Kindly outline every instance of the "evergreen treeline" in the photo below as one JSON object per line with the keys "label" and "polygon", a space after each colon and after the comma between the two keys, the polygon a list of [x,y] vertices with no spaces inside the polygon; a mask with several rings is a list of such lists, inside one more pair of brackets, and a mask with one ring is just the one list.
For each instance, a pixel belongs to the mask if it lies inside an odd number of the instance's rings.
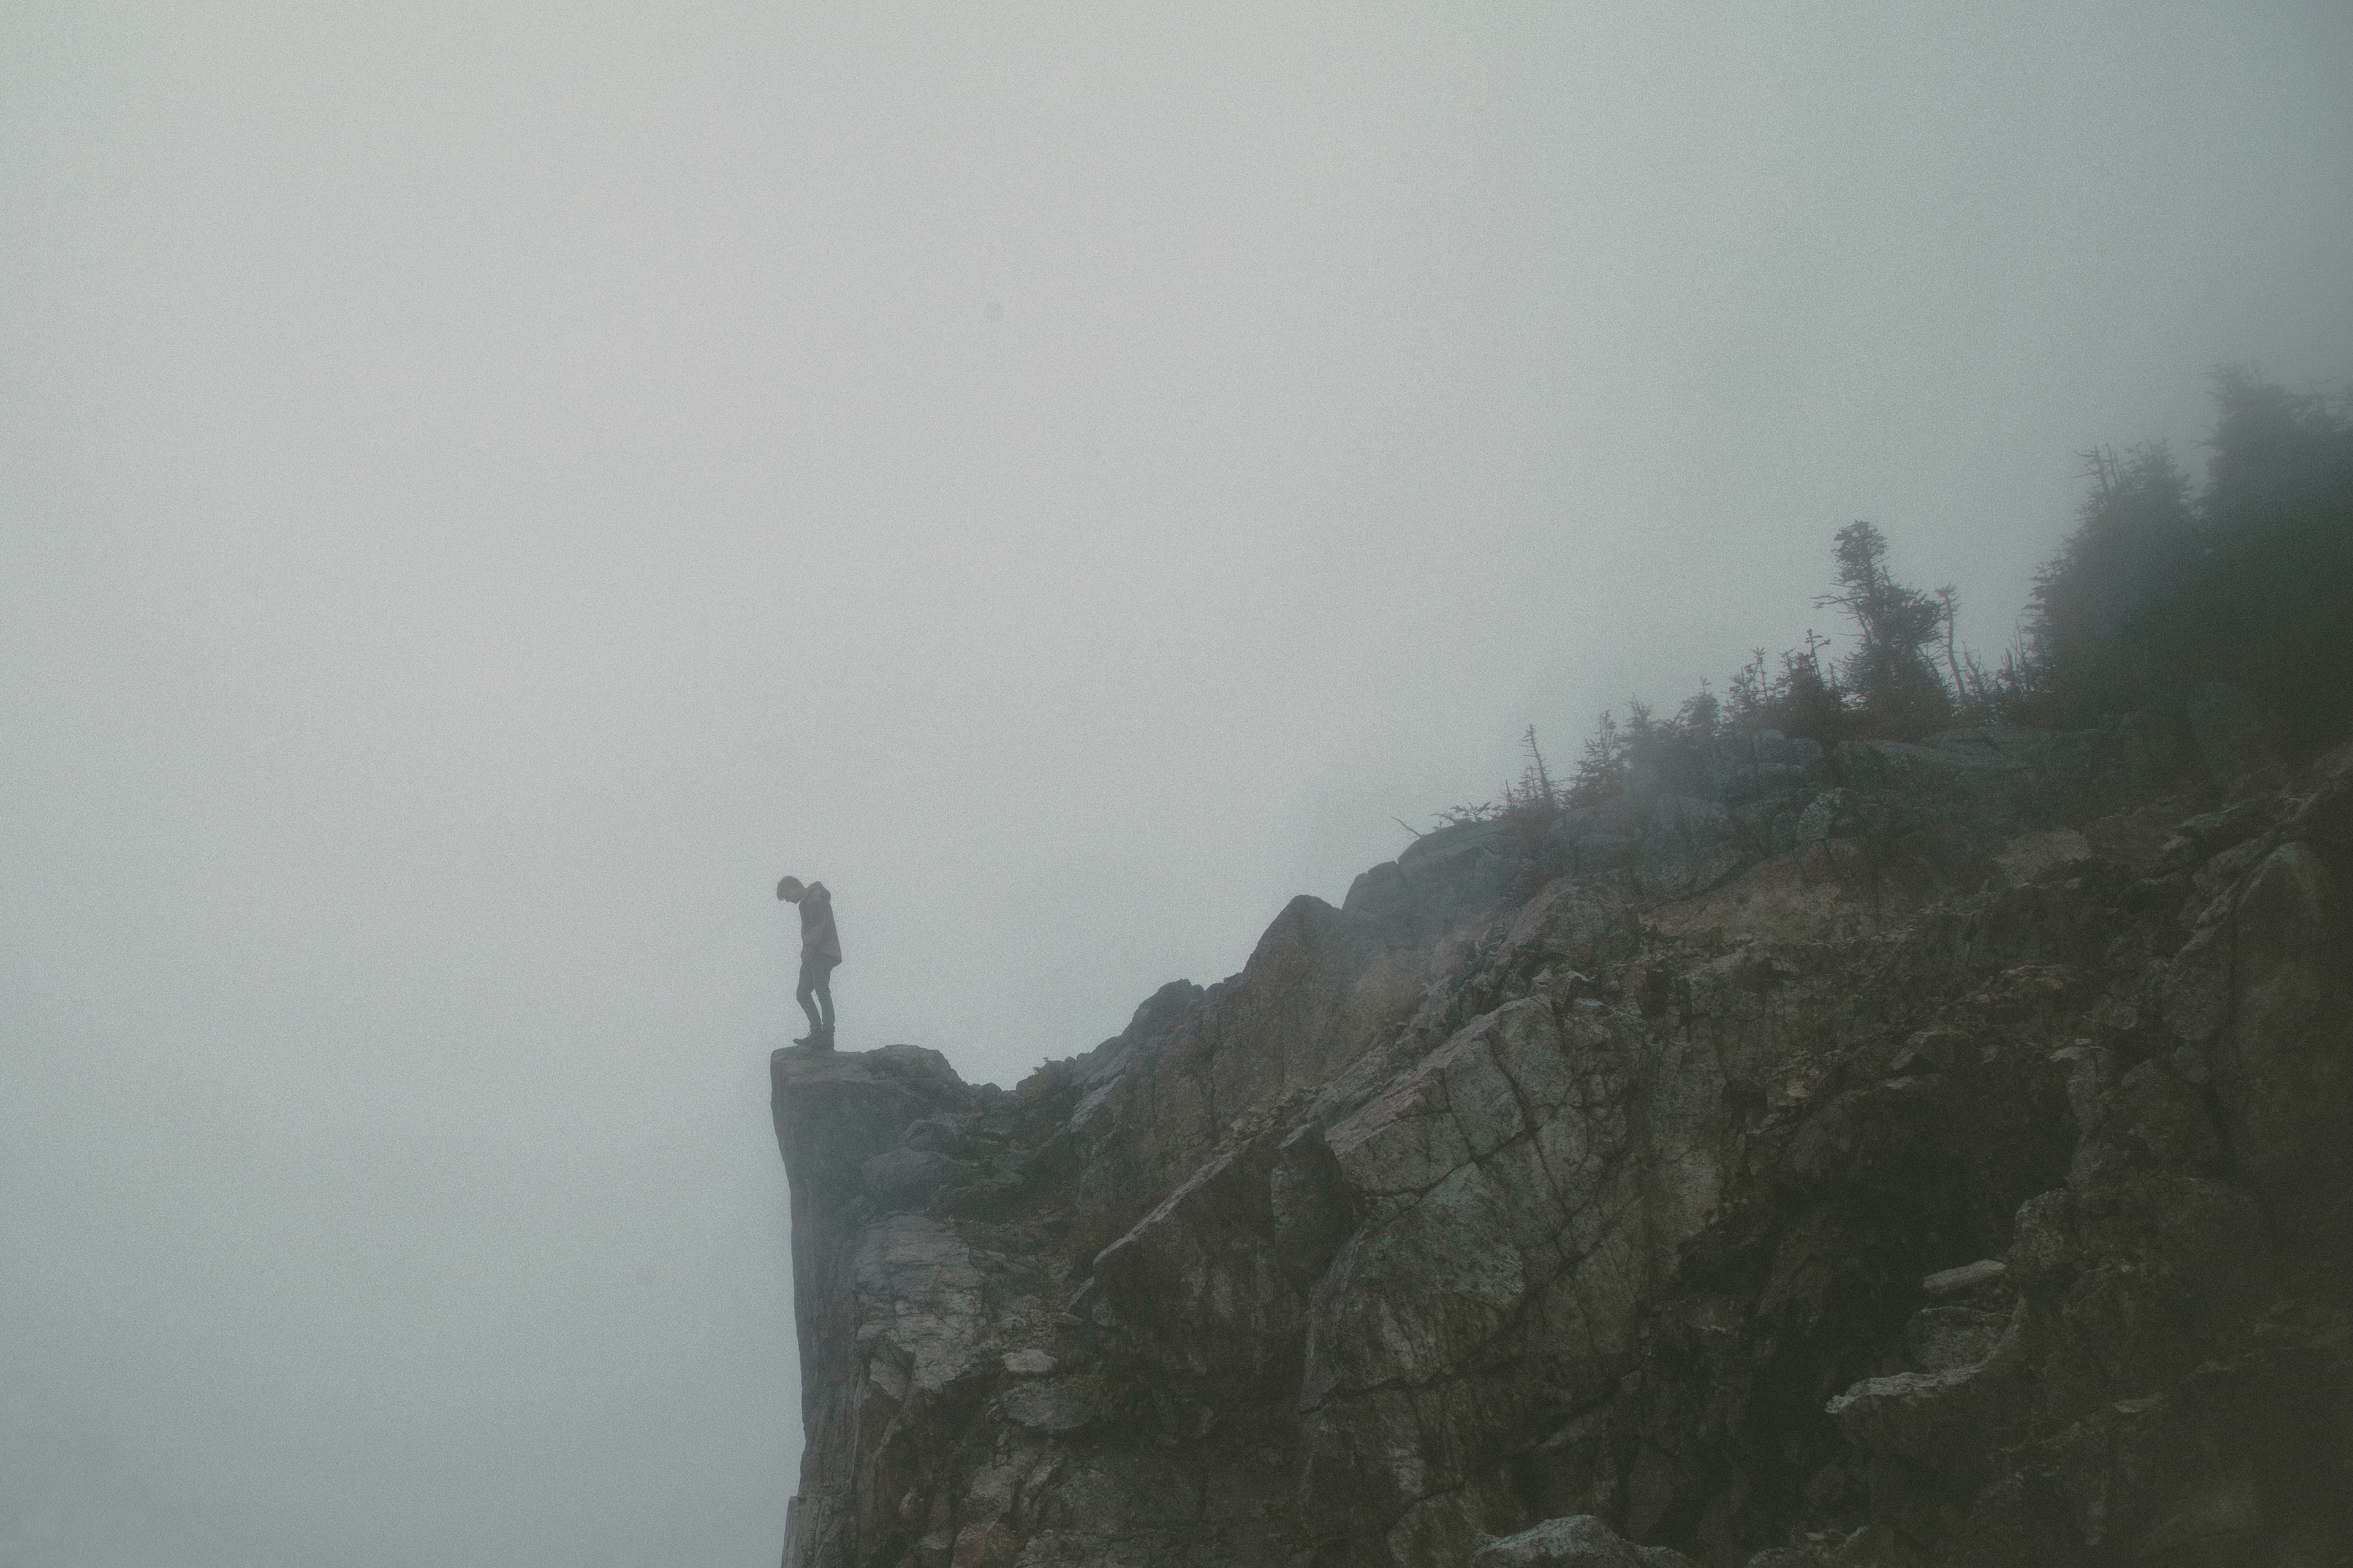
{"label": "evergreen treeline", "polygon": [[2306,750],[2343,739],[2353,715],[2353,403],[2316,394],[2295,394],[2235,371],[2216,376],[2218,416],[2205,489],[2197,498],[2163,446],[2140,448],[2125,460],[2099,459],[2078,527],[2036,581],[2023,660],[1999,694],[2000,716],[2033,722],[2077,723],[2175,700],[2204,679],[2236,685],[2282,724],[2290,745]]}
{"label": "evergreen treeline", "polygon": [[2291,752],[2314,752],[2353,732],[2353,396],[2292,392],[2233,370],[2215,375],[2216,424],[2204,488],[2197,492],[2164,444],[2091,456],[2089,492],[2073,531],[2037,576],[2020,637],[1992,668],[1956,643],[1954,590],[1922,591],[1892,576],[1885,535],[1864,521],[1839,530],[1831,548],[1835,588],[1816,602],[1844,612],[1848,635],[1833,642],[1813,633],[1769,665],[1763,648],[1716,693],[1706,686],[1664,718],[1639,700],[1602,716],[1565,789],[1556,790],[1529,733],[1529,773],[1497,805],[1449,814],[1456,817],[1601,804],[1620,793],[1636,767],[1668,780],[1721,731],[1769,729],[1830,744],[1854,739],[1916,740],[1957,726],[2002,724],[2084,728],[2137,710],[2173,718],[2199,684],[2224,680],[2252,698]]}

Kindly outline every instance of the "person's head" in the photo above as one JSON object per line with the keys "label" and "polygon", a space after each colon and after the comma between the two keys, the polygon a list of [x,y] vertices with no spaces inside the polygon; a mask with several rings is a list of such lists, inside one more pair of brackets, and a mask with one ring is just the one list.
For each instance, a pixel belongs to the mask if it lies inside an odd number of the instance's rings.
{"label": "person's head", "polygon": [[786,875],[777,885],[777,896],[779,900],[795,903],[801,901],[807,891],[805,884],[797,878]]}

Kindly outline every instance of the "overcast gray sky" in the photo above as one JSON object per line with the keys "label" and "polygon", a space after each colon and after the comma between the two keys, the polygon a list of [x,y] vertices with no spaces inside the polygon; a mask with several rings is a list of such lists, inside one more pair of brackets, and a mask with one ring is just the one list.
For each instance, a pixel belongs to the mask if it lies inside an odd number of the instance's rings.
{"label": "overcast gray sky", "polygon": [[844,1047],[914,1039],[999,1082],[1101,1040],[1160,982],[1228,974],[1290,894],[1334,898],[1437,808],[1493,794],[1529,721],[1565,762],[1603,703],[1673,700],[1816,623],[1831,531],[1861,516],[1887,529],[1900,574],[1960,585],[1970,639],[1998,648],[2076,502],[2084,448],[2168,437],[2197,465],[2210,367],[2244,362],[2297,386],[2353,377],[2353,21],[2341,5],[1668,7],[1555,3],[1415,7],[122,5],[0,5],[0,1564],[758,1564],[774,1559],[799,1441],[782,1179],[766,1119],[765,1053],[798,1029],[785,870],[836,889]]}

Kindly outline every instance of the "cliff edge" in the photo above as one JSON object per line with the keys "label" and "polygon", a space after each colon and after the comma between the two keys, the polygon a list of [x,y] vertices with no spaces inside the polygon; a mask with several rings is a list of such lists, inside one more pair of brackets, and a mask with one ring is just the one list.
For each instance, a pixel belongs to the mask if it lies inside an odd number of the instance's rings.
{"label": "cliff edge", "polygon": [[1342,907],[1296,899],[1229,980],[1164,986],[1113,1040],[1004,1089],[965,1085],[936,1051],[776,1052],[775,1121],[788,1173],[807,1444],[785,1568],[1581,1563],[1810,1565],[2346,1563],[2353,1514],[2353,746],[2295,773],[2255,755],[2169,758],[2128,724],[2100,732],[1962,731],[1925,745],[1812,746],[1766,732],[1719,741],[1688,777],[1645,780],[1606,809],[1451,827],[1358,879]]}

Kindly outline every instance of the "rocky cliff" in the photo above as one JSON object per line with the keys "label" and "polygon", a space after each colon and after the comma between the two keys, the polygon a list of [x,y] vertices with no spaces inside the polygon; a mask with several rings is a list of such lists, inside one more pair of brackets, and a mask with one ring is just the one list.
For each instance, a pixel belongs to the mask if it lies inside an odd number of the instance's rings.
{"label": "rocky cliff", "polygon": [[1704,1564],[2346,1563],[2353,1513],[2353,747],[2293,773],[2272,763],[2220,697],[2175,756],[2146,725],[2094,733],[1960,732],[1923,746],[1728,739],[1599,811],[1451,827],[1358,879],[1342,908],[1297,899],[1229,980],[1164,986],[1116,1038],[1007,1089],[965,1084],[934,1050],[776,1054],[774,1109],[789,1178],[807,1445],[786,1568],[1045,1568],[1050,1564]]}

